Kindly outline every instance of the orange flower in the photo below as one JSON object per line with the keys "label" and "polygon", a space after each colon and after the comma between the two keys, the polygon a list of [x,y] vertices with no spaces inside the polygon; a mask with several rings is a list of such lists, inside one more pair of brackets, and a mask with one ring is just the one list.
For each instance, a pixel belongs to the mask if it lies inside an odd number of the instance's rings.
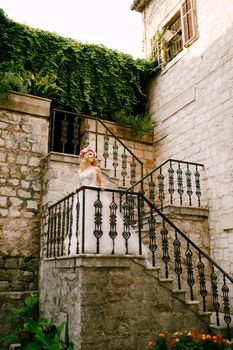
{"label": "orange flower", "polygon": [[206,335],[206,339],[211,339],[211,335],[207,334],[209,335]]}
{"label": "orange flower", "polygon": [[165,337],[165,334],[161,332],[161,333],[158,334],[159,337]]}
{"label": "orange flower", "polygon": [[153,345],[152,341],[149,341],[148,344],[149,348],[150,347]]}

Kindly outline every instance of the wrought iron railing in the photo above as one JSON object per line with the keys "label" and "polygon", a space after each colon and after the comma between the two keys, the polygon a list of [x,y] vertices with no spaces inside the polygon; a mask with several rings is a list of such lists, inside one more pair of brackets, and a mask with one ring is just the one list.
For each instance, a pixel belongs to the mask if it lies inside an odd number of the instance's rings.
{"label": "wrought iron railing", "polygon": [[231,315],[232,311],[230,305],[232,301],[233,289],[233,278],[227,273],[205,252],[201,249],[183,232],[170,220],[153,204],[146,198],[142,196],[143,207],[147,207],[147,218],[144,219],[144,230],[146,225],[148,230],[148,242],[152,256],[152,265],[155,266],[158,262],[166,279],[170,277],[174,279],[175,286],[178,290],[187,289],[189,290],[190,301],[197,300],[201,303],[203,312],[212,312],[215,316],[217,326],[220,326],[220,314],[223,315],[223,323],[227,326],[228,338],[231,339],[230,325],[232,320]]}
{"label": "wrought iron railing", "polygon": [[[108,230],[107,237],[109,237],[104,246],[104,253],[115,254],[115,239],[120,236],[119,229],[119,224],[121,224],[121,233],[123,237],[124,244],[120,246],[121,251],[117,253],[126,254],[130,254],[131,240],[137,239],[136,250],[134,246],[134,253],[141,255],[141,229],[140,220],[135,220],[140,216],[138,211],[140,207],[138,194],[132,193],[127,193],[124,191],[116,189],[107,189],[103,192],[99,188],[88,186],[82,186],[75,192],[73,192],[48,208],[47,232],[46,243],[46,258],[52,257],[69,256],[72,254],[87,253],[102,253],[101,237],[107,235],[104,231]],[[86,236],[90,237],[89,233],[92,227],[93,242],[91,247],[86,246]],[[136,225],[138,233],[135,237],[132,236],[132,227]],[[71,250],[71,245],[75,245],[75,249]]]}
{"label": "wrought iron railing", "polygon": [[[107,169],[113,169],[112,177],[118,180],[118,185],[125,187],[136,183],[136,178],[143,178],[143,162],[118,138],[104,122],[103,120],[78,113],[74,113],[62,110],[54,109],[51,114],[49,151],[73,154],[79,154],[80,149],[90,145],[95,148],[96,151],[99,158],[103,159],[100,167]],[[92,131],[90,131],[90,122],[92,125]]]}
{"label": "wrought iron railing", "polygon": [[166,205],[191,206],[201,207],[201,199],[202,195],[201,182],[201,171],[204,167],[202,164],[191,162],[172,159],[169,159],[163,163],[141,179],[139,181],[129,188],[129,191],[141,192],[153,203],[162,210]]}
{"label": "wrought iron railing", "polygon": [[[93,253],[98,254],[103,252],[102,240],[105,239],[104,254],[142,254],[146,243],[148,247],[147,257],[153,266],[160,266],[160,277],[173,278],[173,288],[181,291],[188,288],[191,301],[200,300],[203,312],[211,312],[215,314],[216,324],[220,326],[220,314],[223,315],[223,321],[228,330],[228,335],[230,339],[231,310],[230,306],[233,284],[233,279],[205,252],[172,222],[148,199],[139,192],[130,192],[108,189],[103,193],[100,188],[84,186],[49,207],[48,212],[46,241],[45,246],[47,258],[53,258],[77,255],[81,253]],[[121,236],[124,243],[122,251],[115,251],[115,241]],[[130,252],[130,241],[137,239],[137,251]],[[141,221],[144,222],[144,233],[146,228],[148,233],[142,240]],[[93,248],[88,247],[88,241],[91,235],[95,243]],[[145,206],[147,215],[143,216]],[[108,237],[108,243],[106,248],[106,237]],[[92,202],[93,209],[89,208]],[[122,226],[118,223],[122,220]],[[88,202],[88,210],[86,207]]]}

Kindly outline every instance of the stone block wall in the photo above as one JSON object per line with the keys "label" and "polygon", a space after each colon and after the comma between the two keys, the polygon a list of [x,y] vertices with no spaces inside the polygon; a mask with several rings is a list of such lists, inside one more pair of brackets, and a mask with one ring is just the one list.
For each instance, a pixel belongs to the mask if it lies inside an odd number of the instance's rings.
{"label": "stone block wall", "polygon": [[73,342],[75,350],[123,350],[139,350],[146,349],[148,341],[158,332],[163,331],[171,334],[177,330],[186,329],[193,329],[201,331],[207,331],[207,323],[197,316],[197,309],[193,309],[193,305],[189,307],[183,301],[172,294],[171,290],[158,282],[157,270],[148,272],[145,268],[145,259],[138,257],[97,256],[89,255],[80,257],[63,259],[48,259],[43,262],[43,268],[41,296],[42,311],[53,323],[58,323],[61,318],[68,320],[68,331],[69,341]]}
{"label": "stone block wall", "polygon": [[0,194],[0,289],[1,307],[0,322],[1,326],[0,335],[9,335],[14,326],[9,319],[9,307],[19,304],[27,293],[38,290],[38,278],[40,243],[40,215],[42,180],[42,161],[48,150],[48,120],[50,109],[50,100],[22,94],[11,93],[8,99],[0,100],[0,181],[1,185]]}
{"label": "stone block wall", "polygon": [[[197,20],[198,38],[190,47],[184,49],[170,62],[163,69],[151,82],[149,88],[149,102],[152,118],[158,123],[155,132],[156,165],[158,165],[169,158],[198,162],[204,164],[204,185],[208,201],[211,244],[211,254],[227,272],[233,273],[232,254],[233,214],[233,188],[232,184],[233,172],[233,118],[233,31],[232,23],[233,19],[233,4],[232,0],[226,0],[224,4],[217,0],[195,0]],[[179,0],[168,0],[164,1],[154,0],[149,2],[143,13],[146,36],[149,45],[149,40],[162,23],[166,22],[179,4]]]}

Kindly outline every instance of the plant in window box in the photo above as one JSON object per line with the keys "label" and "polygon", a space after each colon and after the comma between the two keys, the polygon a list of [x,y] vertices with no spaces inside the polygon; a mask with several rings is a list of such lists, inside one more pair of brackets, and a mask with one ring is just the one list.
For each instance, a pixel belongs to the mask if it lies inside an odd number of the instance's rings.
{"label": "plant in window box", "polygon": [[158,31],[156,32],[152,39],[151,46],[151,52],[150,59],[153,60],[157,60],[160,66],[161,65],[165,62],[165,57],[164,57],[166,50],[167,45],[167,41],[164,39],[164,35],[166,32],[166,28],[162,29],[164,30]]}
{"label": "plant in window box", "polygon": [[169,48],[175,43],[179,41],[182,36],[181,34],[176,32],[173,30],[166,28],[165,28],[161,31],[157,31],[153,38],[152,39],[152,44],[151,55],[150,59],[154,59],[158,60],[160,67],[162,67],[174,56],[169,53]]}

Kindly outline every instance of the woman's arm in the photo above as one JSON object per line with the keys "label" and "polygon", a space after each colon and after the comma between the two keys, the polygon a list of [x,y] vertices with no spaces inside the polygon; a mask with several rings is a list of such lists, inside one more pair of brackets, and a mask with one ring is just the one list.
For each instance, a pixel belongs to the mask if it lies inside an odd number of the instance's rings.
{"label": "woman's arm", "polygon": [[101,190],[105,190],[105,186],[103,180],[102,174],[100,169],[98,166],[96,169],[97,182],[97,186],[98,184],[101,188]]}

